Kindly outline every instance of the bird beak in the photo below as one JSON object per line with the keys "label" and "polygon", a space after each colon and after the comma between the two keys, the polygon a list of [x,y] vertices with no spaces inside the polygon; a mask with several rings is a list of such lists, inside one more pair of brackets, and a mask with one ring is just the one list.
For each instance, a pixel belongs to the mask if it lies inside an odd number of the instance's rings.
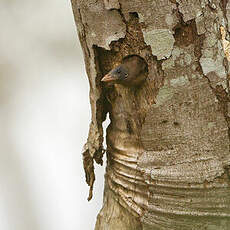
{"label": "bird beak", "polygon": [[107,74],[101,79],[101,81],[106,82],[108,82],[116,80],[116,79],[113,75]]}

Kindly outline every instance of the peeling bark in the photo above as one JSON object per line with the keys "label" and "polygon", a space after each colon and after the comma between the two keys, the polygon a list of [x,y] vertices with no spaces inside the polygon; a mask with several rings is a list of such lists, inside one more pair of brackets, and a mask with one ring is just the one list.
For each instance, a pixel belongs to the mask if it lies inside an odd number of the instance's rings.
{"label": "peeling bark", "polygon": [[[229,59],[229,5],[228,1],[206,0],[170,0],[156,1],[102,0],[94,1],[72,0],[74,14],[85,59],[86,69],[90,84],[90,97],[92,116],[88,139],[83,152],[83,159],[87,182],[90,187],[89,201],[92,196],[93,184],[95,179],[94,170],[94,162],[101,164],[104,151],[102,146],[103,138],[102,123],[109,112],[110,124],[106,131],[107,150],[106,148],[107,161],[103,207],[97,218],[96,230],[111,229],[136,230],[160,229],[164,230],[193,229],[214,229],[227,230],[230,226],[230,154],[229,150],[230,132]],[[145,83],[137,87],[131,87],[119,85],[106,86],[99,80],[129,55],[137,55],[144,59],[148,66]]]}

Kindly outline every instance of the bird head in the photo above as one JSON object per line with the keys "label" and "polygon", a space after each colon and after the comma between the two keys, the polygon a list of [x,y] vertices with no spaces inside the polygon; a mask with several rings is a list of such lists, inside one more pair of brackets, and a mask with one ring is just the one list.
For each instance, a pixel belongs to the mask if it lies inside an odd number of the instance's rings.
{"label": "bird head", "polygon": [[106,82],[121,82],[128,78],[129,75],[128,70],[124,65],[121,65],[117,66],[117,67],[113,69],[101,79],[101,81]]}
{"label": "bird head", "polygon": [[124,84],[122,85],[132,86],[139,85],[146,78],[145,74],[143,74],[146,70],[147,66],[146,62],[141,58],[139,56],[133,55],[134,56],[129,56],[124,59],[123,60],[121,64],[113,69],[101,79],[101,81],[111,83]]}

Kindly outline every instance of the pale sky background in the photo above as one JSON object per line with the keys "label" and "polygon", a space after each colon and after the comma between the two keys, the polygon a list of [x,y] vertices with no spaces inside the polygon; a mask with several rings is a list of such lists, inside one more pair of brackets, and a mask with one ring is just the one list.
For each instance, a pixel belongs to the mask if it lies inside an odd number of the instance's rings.
{"label": "pale sky background", "polygon": [[102,205],[103,194],[104,168],[96,167],[96,180],[93,201],[87,202],[88,190],[83,173],[81,150],[87,138],[88,129],[90,120],[89,87],[85,71],[82,53],[78,39],[73,17],[70,1],[58,0],[0,0],[0,7],[0,139],[0,230],[92,230],[95,224],[96,216]]}

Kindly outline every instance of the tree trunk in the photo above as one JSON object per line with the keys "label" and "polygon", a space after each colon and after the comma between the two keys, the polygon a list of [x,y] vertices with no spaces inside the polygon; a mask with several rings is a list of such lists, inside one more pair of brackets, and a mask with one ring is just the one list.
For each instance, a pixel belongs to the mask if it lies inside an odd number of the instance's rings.
{"label": "tree trunk", "polygon": [[[225,0],[220,1],[214,0],[142,0],[72,0],[72,5],[85,60],[86,68],[90,84],[90,97],[92,116],[88,139],[83,152],[84,166],[86,174],[86,180],[90,187],[89,201],[92,196],[93,183],[95,179],[93,161],[102,164],[103,148],[103,134],[102,123],[109,113],[110,124],[106,131],[107,150],[107,166],[106,170],[103,207],[97,217],[96,230],[164,230],[217,229],[225,230],[230,229],[230,155],[229,151],[230,121],[229,71],[230,47],[228,40],[230,25],[230,4]],[[137,55],[144,59],[148,66],[147,78],[143,84],[135,88],[118,84],[109,87],[101,82],[101,78],[129,55]]]}

